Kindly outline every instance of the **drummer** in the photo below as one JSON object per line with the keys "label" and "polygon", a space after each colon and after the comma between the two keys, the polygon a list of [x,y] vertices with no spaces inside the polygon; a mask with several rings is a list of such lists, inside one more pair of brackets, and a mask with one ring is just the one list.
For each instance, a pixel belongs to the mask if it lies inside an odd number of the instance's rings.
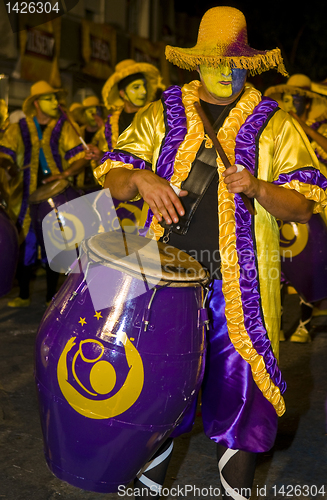
{"label": "drummer", "polygon": [[115,147],[119,136],[131,123],[137,111],[154,99],[158,91],[163,90],[164,88],[159,70],[151,64],[143,62],[137,62],[131,59],[127,59],[118,63],[115,68],[115,72],[111,75],[104,85],[102,92],[103,101],[106,108],[109,113],[105,124],[96,135],[97,148],[93,148],[94,155],[94,159],[101,160],[103,152],[112,151]]}
{"label": "drummer", "polygon": [[[19,287],[19,296],[8,302],[8,307],[28,307],[30,303],[30,292],[29,287],[33,266],[37,259],[38,242],[32,226],[28,203],[29,196],[46,180],[50,179],[55,175],[65,178],[72,176],[86,165],[84,150],[80,140],[76,133],[63,115],[58,111],[58,103],[63,103],[64,91],[60,89],[55,89],[45,81],[39,81],[31,86],[30,94],[23,104],[23,111],[26,117],[8,126],[0,142],[0,167],[4,168],[12,178],[9,204],[11,210],[14,214],[20,238],[20,259],[17,272]],[[59,275],[53,271],[46,265],[47,281],[46,303],[48,304],[55,293]]]}
{"label": "drummer", "polygon": [[[100,136],[96,134],[100,129],[104,129],[104,121],[106,118],[106,109],[97,96],[93,95],[85,98],[81,104],[73,103],[70,107],[70,113],[76,123],[80,125],[81,136],[90,148],[94,147],[94,151],[98,148],[100,140]],[[76,186],[87,190],[95,187],[97,183],[93,175],[93,169],[90,163],[89,165],[77,175],[76,182]],[[92,165],[95,160],[95,154],[90,155]]]}
{"label": "drummer", "polygon": [[[303,74],[294,74],[283,84],[270,87],[265,91],[265,95],[273,98],[279,102],[280,106],[294,118],[301,127],[309,139],[319,162],[320,169],[326,176],[327,170],[327,99],[316,92],[312,90],[312,82],[310,78]],[[310,323],[313,316],[318,315],[327,314],[327,301],[325,299],[314,304],[307,302],[300,296],[301,317],[295,332],[290,336],[290,341],[300,343],[306,343],[311,341],[310,328]],[[327,211],[326,210],[321,214],[326,225],[327,223]],[[280,340],[286,340],[282,329]],[[308,262],[307,265],[314,266],[315,262]]]}
{"label": "drummer", "polygon": [[[212,322],[207,336],[208,344],[205,375],[201,390],[203,424],[206,435],[216,443],[219,472],[224,494],[234,499],[249,498],[254,477],[256,453],[267,451],[273,446],[277,430],[277,416],[284,414],[285,406],[282,395],[286,388],[278,366],[280,306],[280,287],[279,264],[274,261],[279,251],[279,236],[275,218],[306,223],[314,210],[319,212],[326,203],[327,179],[319,172],[317,158],[288,115],[272,99],[263,100],[260,92],[246,83],[247,69],[254,73],[274,68],[286,75],[280,50],[258,51],[247,45],[246,22],[242,12],[231,7],[214,7],[205,13],[201,22],[196,46],[188,49],[166,46],[166,58],[179,67],[198,71],[200,79],[184,85],[182,89],[174,85],[164,92],[161,101],[155,102],[139,111],[132,124],[120,138],[113,152],[105,154],[102,165],[94,171],[98,179],[117,199],[126,200],[141,196],[150,205],[146,225],[149,236],[159,239],[163,237],[173,246],[207,259],[206,266],[218,269],[213,280],[209,305]],[[203,165],[211,166],[212,161],[216,173],[203,195],[185,235],[163,229],[160,222],[164,221],[171,228],[182,223],[185,213],[182,202],[188,193],[181,184],[195,167],[203,172]],[[162,455],[150,467],[145,466],[135,484],[145,498],[147,488],[157,486],[159,492],[168,458]],[[212,123],[221,144],[232,164],[227,170],[204,131],[203,123],[194,106],[199,101]],[[190,431],[195,413],[186,416],[174,435]],[[253,203],[256,214],[251,216],[237,193],[245,193]],[[315,183],[315,202],[308,185]],[[237,167],[235,162],[247,168]]]}

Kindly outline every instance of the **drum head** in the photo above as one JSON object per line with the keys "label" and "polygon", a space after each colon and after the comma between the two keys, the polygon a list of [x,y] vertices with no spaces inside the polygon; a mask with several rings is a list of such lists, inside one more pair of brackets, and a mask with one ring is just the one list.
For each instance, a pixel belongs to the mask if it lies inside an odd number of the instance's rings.
{"label": "drum head", "polygon": [[[202,284],[208,281],[208,274],[201,264],[188,254],[172,246],[143,237],[137,235],[125,234],[120,231],[110,231],[110,232],[98,234],[83,242],[83,248],[92,260],[100,262],[110,267],[119,268],[128,274],[137,275],[143,274],[149,279],[153,278],[156,280],[160,277],[160,282],[165,283],[169,282],[180,283],[176,286],[194,286],[194,283]],[[131,255],[132,258],[134,254],[137,258],[126,259]]]}
{"label": "drum head", "polygon": [[61,193],[65,191],[65,190],[69,184],[68,180],[60,179],[46,184],[40,187],[33,192],[29,198],[29,204],[36,204],[46,200],[52,198]]}

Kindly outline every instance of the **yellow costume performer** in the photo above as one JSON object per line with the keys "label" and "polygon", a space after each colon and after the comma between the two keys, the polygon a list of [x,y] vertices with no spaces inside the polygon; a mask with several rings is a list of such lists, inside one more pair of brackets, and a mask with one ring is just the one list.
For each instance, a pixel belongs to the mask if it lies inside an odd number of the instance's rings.
{"label": "yellow costume performer", "polygon": [[[22,268],[30,268],[36,262],[38,245],[32,225],[28,203],[29,196],[45,181],[54,175],[61,174],[64,178],[74,173],[74,168],[79,168],[85,163],[83,147],[76,133],[63,115],[59,114],[58,103],[63,101],[64,91],[52,88],[46,81],[40,81],[32,85],[30,95],[23,104],[23,111],[26,117],[8,126],[0,142],[0,156],[1,166],[7,168],[13,177],[11,181],[9,203],[9,209],[13,216],[18,227],[22,252],[21,261]],[[28,285],[30,272],[24,274],[23,270],[25,286],[24,294],[8,304],[13,307],[19,307],[28,306],[30,302]],[[51,299],[48,290],[47,302]]]}
{"label": "yellow costume performer", "polygon": [[[247,72],[257,73],[274,68],[286,74],[279,49],[258,51],[248,46],[246,22],[242,12],[230,7],[216,7],[207,11],[201,22],[196,46],[188,49],[166,46],[166,58],[177,66],[191,70],[198,69],[201,81],[194,81],[181,87],[173,86],[164,91],[161,100],[148,105],[137,113],[132,124],[120,137],[114,151],[106,154],[94,173],[101,183],[120,199],[136,199],[141,195],[149,207],[144,228],[148,237],[160,239],[191,254],[210,271],[213,279],[209,302],[211,322],[207,335],[208,349],[205,374],[201,392],[203,425],[206,435],[217,443],[218,464],[223,488],[234,499],[249,498],[236,493],[252,487],[255,453],[269,450],[273,446],[277,429],[277,416],[285,412],[283,395],[286,386],[278,366],[280,303],[279,231],[275,217],[296,217],[307,220],[313,211],[320,211],[327,202],[326,192],[327,180],[318,169],[318,162],[305,136],[275,101],[263,97],[259,91],[245,83]],[[199,102],[206,113],[231,164],[227,170],[205,133],[202,121],[194,105]],[[189,195],[197,179],[191,180],[193,171],[201,173],[204,186],[197,207],[185,208],[193,202]],[[172,436],[191,430],[195,412],[192,408]],[[138,487],[149,485],[154,469],[145,467],[137,482]],[[249,214],[240,196],[241,191],[252,200],[256,215]]]}

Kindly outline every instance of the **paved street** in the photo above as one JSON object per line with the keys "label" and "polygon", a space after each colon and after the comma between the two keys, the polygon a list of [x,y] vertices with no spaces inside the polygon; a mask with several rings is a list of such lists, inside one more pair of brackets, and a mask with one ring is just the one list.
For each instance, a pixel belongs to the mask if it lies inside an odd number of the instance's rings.
{"label": "paved street", "polygon": [[[131,498],[127,493],[124,497],[117,494],[100,494],[83,491],[60,481],[48,470],[43,456],[41,432],[33,373],[33,350],[37,329],[45,309],[45,276],[37,276],[33,282],[32,303],[29,308],[18,310],[7,308],[6,303],[8,299],[17,295],[18,290],[16,285],[8,296],[0,299],[0,447],[0,500],[115,500],[119,498]],[[326,362],[327,346],[327,318],[322,317],[315,320],[314,339],[309,345],[293,344],[288,341],[281,344],[280,364],[288,386],[285,398],[288,412],[279,420],[279,431],[274,449],[259,457],[252,498],[257,499],[291,498],[310,499],[327,498],[327,441],[326,418],[327,378]],[[201,419],[199,415],[192,432],[175,440],[175,450],[170,464],[164,492],[168,499],[176,498],[178,486],[180,497],[186,496],[185,487],[189,488],[187,498],[221,498],[216,495],[219,486],[214,444],[203,435]],[[298,299],[297,295],[287,295],[285,305],[285,333],[288,338],[296,325],[299,313]]]}

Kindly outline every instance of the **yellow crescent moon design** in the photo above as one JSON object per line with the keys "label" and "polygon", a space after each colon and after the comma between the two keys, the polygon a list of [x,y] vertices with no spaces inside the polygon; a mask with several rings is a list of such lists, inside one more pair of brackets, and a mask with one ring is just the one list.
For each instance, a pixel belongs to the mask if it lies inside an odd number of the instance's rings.
{"label": "yellow crescent moon design", "polygon": [[[55,248],[58,248],[60,251],[67,250],[67,244],[71,245],[71,249],[75,249],[75,242],[81,242],[85,237],[85,230],[83,224],[77,216],[65,212],[61,212],[60,215],[73,223],[75,230],[75,235],[74,237],[72,229],[67,226],[64,226],[64,237],[62,234],[58,225],[57,221],[54,222],[54,226],[52,226],[52,231],[47,230],[47,234],[49,239]],[[61,234],[59,239],[56,234],[56,230],[58,230],[58,235]]]}
{"label": "yellow crescent moon design", "polygon": [[127,203],[121,203],[117,206],[116,210],[117,212],[119,208],[124,208],[134,215],[135,219],[135,222],[129,218],[125,218],[121,220],[121,224],[126,232],[129,233],[133,233],[137,225],[140,225],[140,223],[142,212],[140,208],[134,205]]}
{"label": "yellow crescent moon design", "polygon": [[[104,400],[91,400],[79,393],[68,381],[67,356],[68,353],[76,343],[74,337],[68,340],[59,359],[57,367],[57,377],[60,388],[64,397],[70,405],[79,413],[88,418],[97,419],[106,419],[111,418],[124,412],[130,408],[137,400],[142,390],[144,382],[144,372],[143,363],[140,355],[125,333],[122,342],[125,348],[126,359],[128,364],[129,370],[128,374],[124,383],[120,390],[113,396]],[[104,384],[102,380],[103,375],[110,377],[107,388],[109,392],[113,386],[111,381],[115,381],[115,373],[114,369],[110,363],[103,360],[98,361],[102,354],[97,359],[93,360],[95,363],[91,371],[90,379],[93,389],[98,389],[98,394],[104,394]],[[79,350],[82,348],[80,342]],[[96,342],[104,346],[98,341],[94,341]]]}
{"label": "yellow crescent moon design", "polygon": [[303,251],[307,244],[309,234],[307,224],[303,224],[292,222],[286,222],[280,221],[280,253],[283,258],[287,258],[291,259],[298,255]]}

